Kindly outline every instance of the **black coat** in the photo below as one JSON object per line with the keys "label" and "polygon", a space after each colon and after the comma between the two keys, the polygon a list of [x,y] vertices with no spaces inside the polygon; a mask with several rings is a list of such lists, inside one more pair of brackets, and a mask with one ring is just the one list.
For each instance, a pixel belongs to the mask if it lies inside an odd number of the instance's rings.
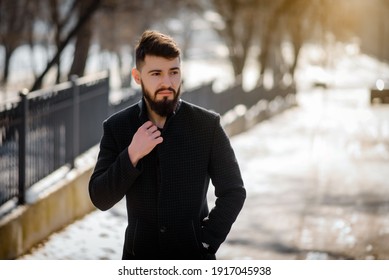
{"label": "black coat", "polygon": [[[142,259],[201,259],[206,257],[202,244],[204,242],[210,245],[211,251],[215,252],[226,238],[243,205],[246,195],[238,164],[228,138],[221,126],[219,115],[183,101],[174,115],[168,119],[162,132],[163,142],[155,147],[152,152],[140,160],[135,168],[130,161],[127,150],[133,136],[139,127],[148,120],[143,101],[123,110],[107,119],[103,124],[104,132],[101,142],[97,163],[89,184],[90,197],[95,206],[102,210],[108,210],[126,195],[128,219],[123,254],[123,258]],[[209,213],[206,197],[210,178],[215,187],[216,203]]]}

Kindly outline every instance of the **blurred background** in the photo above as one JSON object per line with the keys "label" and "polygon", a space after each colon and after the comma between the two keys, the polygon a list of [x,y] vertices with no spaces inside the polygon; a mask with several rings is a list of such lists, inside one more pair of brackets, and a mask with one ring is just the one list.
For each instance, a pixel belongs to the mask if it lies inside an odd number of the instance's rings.
{"label": "blurred background", "polygon": [[[88,209],[50,227],[42,222],[29,228],[51,228],[39,237],[33,236],[38,230],[27,231],[21,220],[17,228],[5,230],[6,218],[19,205],[33,205],[38,200],[29,197],[26,191],[49,175],[56,174],[47,184],[64,180],[64,174],[81,165],[94,166],[96,151],[80,164],[75,158],[98,143],[101,132],[101,122],[110,114],[139,99],[139,89],[131,80],[130,73],[134,63],[134,45],[145,29],[155,29],[171,35],[182,48],[184,98],[220,113],[237,155],[249,196],[245,208],[218,255],[222,258],[290,259],[389,259],[389,186],[386,179],[389,172],[389,0],[72,0],[0,0],[0,194],[0,217],[0,234],[7,232],[13,239],[0,239],[1,245],[12,244],[0,252],[3,258],[38,258],[57,259],[120,258],[124,218],[123,204],[105,214],[94,212],[83,218]],[[54,231],[65,230],[50,241],[34,247]],[[57,105],[65,99],[78,106],[61,111],[66,105]],[[89,98],[82,89],[95,87]],[[211,91],[215,97],[197,98]],[[76,86],[77,90],[65,91],[69,84]],[[52,224],[54,212],[44,219]],[[225,108],[217,107],[228,102],[233,103]],[[61,215],[70,211],[65,205]],[[81,224],[72,223],[80,218]]]}
{"label": "blurred background", "polygon": [[[371,84],[378,78],[388,79],[385,64],[389,57],[389,26],[387,14],[389,5],[387,0],[340,0],[291,0],[287,1],[245,0],[212,1],[172,0],[161,1],[153,0],[134,1],[116,0],[86,0],[82,1],[64,0],[9,1],[3,0],[0,4],[0,90],[3,99],[7,97],[7,92],[18,91],[23,87],[33,89],[67,80],[72,75],[81,76],[107,68],[117,75],[115,83],[130,83],[129,73],[133,63],[133,47],[140,34],[146,29],[156,29],[174,36],[182,48],[184,61],[222,61],[227,69],[220,78],[230,82],[240,78],[251,85],[268,82],[267,86],[296,83],[296,72],[303,62],[315,67],[312,77],[305,77],[305,82],[333,85],[338,81],[326,73],[326,69],[336,67],[344,55],[364,54],[379,61],[371,76]],[[201,78],[201,73],[189,73],[185,77],[189,88],[206,78],[214,79],[217,74]],[[311,49],[310,56],[305,54]]]}

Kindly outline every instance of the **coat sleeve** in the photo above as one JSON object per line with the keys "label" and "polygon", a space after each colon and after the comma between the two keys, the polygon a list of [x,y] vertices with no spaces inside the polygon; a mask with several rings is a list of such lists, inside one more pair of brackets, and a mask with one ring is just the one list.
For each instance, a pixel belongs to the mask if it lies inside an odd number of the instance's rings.
{"label": "coat sleeve", "polygon": [[218,117],[216,122],[209,167],[209,173],[213,184],[215,188],[215,194],[216,198],[215,205],[210,212],[208,216],[203,222],[203,242],[207,243],[215,251],[219,248],[220,244],[225,240],[231,228],[242,208],[246,197],[246,193],[238,164],[234,152],[227,135],[220,124],[220,117]]}
{"label": "coat sleeve", "polygon": [[121,149],[117,144],[107,121],[106,120],[103,124],[104,133],[100,143],[100,150],[95,168],[89,182],[89,191],[90,197],[94,205],[101,210],[108,210],[123,198],[129,189],[141,173],[137,168],[133,166],[128,155],[127,148],[120,150]]}

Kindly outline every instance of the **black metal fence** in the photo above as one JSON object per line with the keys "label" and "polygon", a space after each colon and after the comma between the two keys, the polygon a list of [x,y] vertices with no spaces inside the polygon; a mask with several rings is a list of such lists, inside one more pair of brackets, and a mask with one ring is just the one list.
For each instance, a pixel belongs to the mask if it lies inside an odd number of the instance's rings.
{"label": "black metal fence", "polygon": [[[84,77],[46,89],[25,94],[20,93],[20,101],[13,104],[8,104],[6,108],[0,108],[0,206],[13,198],[17,198],[19,204],[23,204],[25,200],[25,190],[64,165],[74,166],[74,162],[76,157],[98,143],[102,134],[102,123],[108,116],[137,102],[141,96],[140,92],[130,94],[114,103],[109,103],[109,73],[105,72],[91,77]],[[285,96],[289,93],[293,93],[291,89],[267,91],[262,88],[257,88],[249,92],[243,91],[242,86],[237,85],[217,94],[213,92],[211,83],[193,90],[185,92],[182,97],[185,100],[215,111],[222,115],[238,104],[242,104],[249,108],[262,99],[271,100],[277,96]]]}
{"label": "black metal fence", "polygon": [[248,108],[252,107],[260,100],[272,101],[276,96],[286,97],[285,96],[296,91],[292,88],[275,88],[268,90],[262,87],[257,87],[250,91],[246,92],[242,89],[242,84],[237,84],[219,93],[215,93],[212,88],[212,83],[210,83],[183,94],[182,99],[214,111],[222,115],[224,114],[239,104],[245,105]]}
{"label": "black metal fence", "polygon": [[81,153],[96,144],[96,139],[101,138],[101,122],[108,116],[108,106],[109,82],[108,73],[102,73],[97,76],[74,79],[70,82],[61,84],[49,89],[20,94],[20,101],[14,104],[9,104],[5,110],[0,111],[0,206],[10,199],[17,197],[20,204],[24,203],[25,197],[25,190],[57,169],[65,165],[73,166],[75,158]]}

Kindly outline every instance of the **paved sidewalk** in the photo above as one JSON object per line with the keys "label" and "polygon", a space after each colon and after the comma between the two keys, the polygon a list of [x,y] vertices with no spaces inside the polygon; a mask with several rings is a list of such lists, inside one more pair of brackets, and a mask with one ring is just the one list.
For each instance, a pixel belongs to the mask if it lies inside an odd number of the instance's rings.
{"label": "paved sidewalk", "polygon": [[[226,242],[219,248],[218,259],[389,259],[389,184],[387,178],[389,171],[389,105],[369,106],[367,90],[334,90],[317,90],[298,94],[298,106],[259,124],[250,130],[231,139],[237,156],[248,193],[246,203]],[[107,212],[95,211],[50,237],[46,242],[20,259],[120,259],[126,221],[125,206],[123,201]]]}

